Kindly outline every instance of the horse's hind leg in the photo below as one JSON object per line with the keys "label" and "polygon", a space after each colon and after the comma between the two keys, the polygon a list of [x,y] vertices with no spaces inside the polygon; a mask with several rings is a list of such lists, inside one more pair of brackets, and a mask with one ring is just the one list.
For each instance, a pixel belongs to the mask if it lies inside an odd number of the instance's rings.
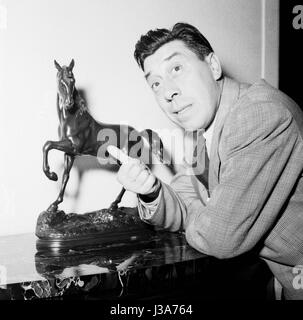
{"label": "horse's hind leg", "polygon": [[120,203],[125,192],[125,188],[123,187],[116,199],[110,206],[108,210],[111,211],[117,210],[118,208],[118,204]]}
{"label": "horse's hind leg", "polygon": [[58,207],[58,203],[59,205],[63,200],[63,198],[66,186],[69,179],[69,177],[70,171],[73,165],[74,160],[74,156],[65,153],[64,164],[64,170],[60,192],[57,199],[53,202],[47,210],[48,211],[57,211]]}

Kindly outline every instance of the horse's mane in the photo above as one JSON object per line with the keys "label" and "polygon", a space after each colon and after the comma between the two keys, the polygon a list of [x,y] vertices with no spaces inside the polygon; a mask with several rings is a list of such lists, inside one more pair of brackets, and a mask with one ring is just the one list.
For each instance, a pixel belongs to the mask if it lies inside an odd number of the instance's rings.
{"label": "horse's mane", "polygon": [[78,90],[75,87],[74,90],[74,104],[79,108],[77,108],[81,115],[82,114],[85,112],[88,112],[89,114],[88,106],[87,108],[86,102],[80,94]]}

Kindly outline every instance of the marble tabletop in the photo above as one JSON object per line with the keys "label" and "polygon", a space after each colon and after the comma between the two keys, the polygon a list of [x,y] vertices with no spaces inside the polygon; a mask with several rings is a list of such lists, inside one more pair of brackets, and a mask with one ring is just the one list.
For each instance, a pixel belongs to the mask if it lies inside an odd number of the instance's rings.
{"label": "marble tabletop", "polygon": [[32,233],[0,237],[0,264],[6,272],[6,278],[2,280],[2,284],[11,284],[32,281],[44,280],[49,277],[62,277],[81,276],[99,273],[106,273],[125,269],[170,264],[204,257],[205,255],[196,251],[187,244],[182,233],[158,232],[150,232],[149,236],[142,239],[135,239],[132,241],[117,241],[104,244],[98,247],[84,247],[76,250],[71,249],[61,254],[55,255],[50,252],[45,252],[39,253],[36,248],[37,237]]}
{"label": "marble tabletop", "polygon": [[[255,260],[245,259],[245,263],[223,261],[205,255],[190,247],[187,243],[183,233],[176,233],[148,230],[144,236],[132,236],[131,238],[100,243],[100,245],[87,246],[69,249],[63,252],[37,251],[37,237],[32,233],[0,237],[0,300],[11,299],[57,298],[69,295],[88,295],[91,291],[99,297],[122,297],[152,295],[180,290],[200,280],[208,292],[217,286],[217,273],[225,273],[229,276],[225,279],[240,278],[243,270],[248,274],[241,278],[239,284],[257,274],[263,284],[268,280],[268,274],[263,272],[264,266]],[[257,282],[252,278],[253,285]]]}
{"label": "marble tabletop", "polygon": [[[131,270],[136,269],[167,265],[194,260],[205,257],[205,255],[196,251],[187,244],[183,233],[157,232],[149,230],[144,237],[142,237],[119,241],[119,238],[115,241],[102,244],[98,246],[70,249],[62,253],[46,252],[38,252],[36,246],[38,239],[34,234],[23,234],[0,237],[0,282],[2,290],[15,287],[13,286],[20,284],[23,290],[27,287],[32,288],[34,284],[39,286],[46,281],[48,286],[54,286],[49,282],[54,281],[58,287],[59,283],[67,279],[71,280],[75,282],[75,278],[79,279],[84,276],[115,273],[119,275],[124,274]],[[46,297],[53,296],[50,292]],[[59,293],[54,291],[55,295]]]}

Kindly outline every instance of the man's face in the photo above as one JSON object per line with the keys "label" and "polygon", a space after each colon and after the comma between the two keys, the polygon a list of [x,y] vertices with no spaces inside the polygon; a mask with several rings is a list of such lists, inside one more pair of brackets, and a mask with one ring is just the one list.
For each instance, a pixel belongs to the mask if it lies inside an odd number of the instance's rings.
{"label": "man's face", "polygon": [[153,54],[145,59],[144,64],[144,70],[147,81],[154,93],[157,101],[161,108],[173,122],[187,130],[207,129],[214,118],[217,108],[219,102],[220,92],[219,86],[216,80],[218,76],[213,69],[210,55],[203,61],[181,41],[179,40],[174,40],[162,46]]}

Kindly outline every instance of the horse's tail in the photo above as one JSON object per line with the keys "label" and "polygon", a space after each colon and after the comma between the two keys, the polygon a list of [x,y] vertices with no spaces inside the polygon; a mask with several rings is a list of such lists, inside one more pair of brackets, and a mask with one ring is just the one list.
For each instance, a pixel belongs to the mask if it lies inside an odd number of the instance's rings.
{"label": "horse's tail", "polygon": [[[150,148],[151,152],[156,156],[159,161],[167,166],[171,169],[171,171],[175,172],[175,169],[169,156],[167,152],[164,147],[162,140],[158,134],[158,133],[150,129],[146,129],[140,132],[140,133],[144,139],[146,139]],[[150,164],[152,163],[150,160]]]}

